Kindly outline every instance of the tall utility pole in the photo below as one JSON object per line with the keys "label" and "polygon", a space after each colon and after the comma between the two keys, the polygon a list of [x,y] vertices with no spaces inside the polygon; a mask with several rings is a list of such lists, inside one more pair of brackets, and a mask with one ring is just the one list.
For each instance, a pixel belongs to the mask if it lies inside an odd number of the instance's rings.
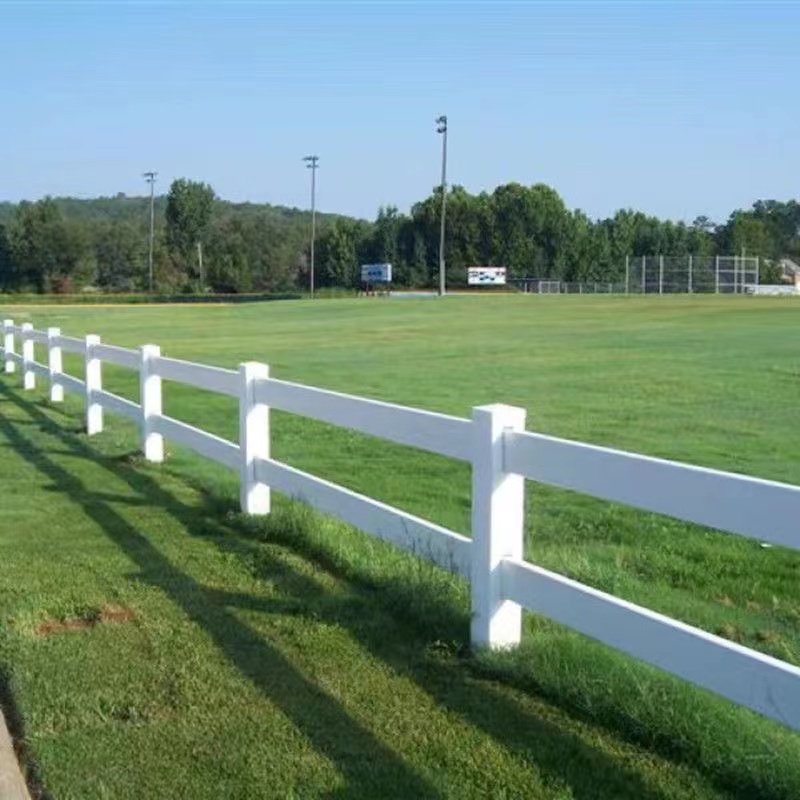
{"label": "tall utility pole", "polygon": [[153,265],[154,243],[154,186],[158,173],[153,171],[143,173],[143,177],[150,186],[150,220],[149,243],[148,273],[149,275],[149,292],[153,293]]}
{"label": "tall utility pole", "polygon": [[315,233],[316,229],[315,218],[316,213],[315,200],[316,171],[318,167],[319,156],[315,155],[310,155],[303,158],[306,163],[307,168],[311,170],[312,175],[311,186],[311,203],[312,217],[311,234],[310,257],[310,294],[312,299],[314,298],[315,286],[314,282],[315,258]]}
{"label": "tall utility pole", "polygon": [[445,241],[446,207],[447,183],[446,177],[447,159],[447,115],[442,115],[436,119],[437,127],[437,133],[442,134],[442,160],[441,191],[442,197],[439,252],[439,296],[444,296],[446,291],[445,270]]}

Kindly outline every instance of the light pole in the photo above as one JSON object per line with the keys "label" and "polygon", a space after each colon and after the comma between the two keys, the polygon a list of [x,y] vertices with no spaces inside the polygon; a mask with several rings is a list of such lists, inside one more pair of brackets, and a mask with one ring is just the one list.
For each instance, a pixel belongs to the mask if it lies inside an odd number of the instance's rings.
{"label": "light pole", "polygon": [[158,173],[153,171],[143,173],[143,177],[150,186],[150,220],[149,243],[148,273],[149,275],[149,292],[153,293],[153,264],[154,242],[154,186]]}
{"label": "light pole", "polygon": [[446,180],[447,156],[447,115],[441,115],[436,119],[437,127],[437,133],[442,134],[442,164],[441,187],[442,198],[441,213],[439,254],[439,296],[444,296],[446,291],[445,280],[445,236],[446,202],[447,185]]}
{"label": "light pole", "polygon": [[315,290],[314,281],[315,257],[315,214],[316,216],[315,200],[316,171],[318,167],[319,156],[315,155],[310,155],[303,158],[306,163],[307,168],[311,170],[312,175],[311,186],[311,201],[312,219],[311,234],[310,257],[310,291],[311,299],[313,299]]}

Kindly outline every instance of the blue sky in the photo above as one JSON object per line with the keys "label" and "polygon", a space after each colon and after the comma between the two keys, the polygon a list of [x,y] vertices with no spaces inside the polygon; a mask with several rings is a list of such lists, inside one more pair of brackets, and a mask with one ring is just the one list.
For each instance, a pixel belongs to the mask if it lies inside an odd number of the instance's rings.
{"label": "blue sky", "polygon": [[209,181],[223,198],[307,206],[309,177],[300,159],[309,152],[319,153],[318,202],[321,209],[373,218],[379,204],[395,204],[405,211],[438,182],[440,146],[433,119],[442,112],[449,116],[449,178],[475,192],[512,180],[553,185],[567,203],[597,218],[624,206],[689,221],[702,212],[719,221],[758,198],[787,199],[800,193],[800,4],[705,2],[381,2],[206,3],[36,2],[0,3],[0,71],[2,75],[0,199],[36,198],[45,194],[86,196],[145,193],[141,171],[157,169],[162,192],[175,176]]}

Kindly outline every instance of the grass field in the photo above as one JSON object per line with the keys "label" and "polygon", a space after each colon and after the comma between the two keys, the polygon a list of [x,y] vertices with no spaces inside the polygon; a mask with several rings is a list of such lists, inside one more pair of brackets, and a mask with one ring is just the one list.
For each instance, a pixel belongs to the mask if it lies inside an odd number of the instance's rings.
{"label": "grass field", "polygon": [[[19,390],[18,376],[0,379],[0,550],[0,684],[38,782],[56,798],[255,797],[797,798],[800,794],[800,737],[535,616],[526,618],[525,644],[516,654],[474,657],[467,654],[468,608],[464,584],[340,525],[279,499],[270,520],[250,521],[235,513],[237,479],[178,449],[160,469],[140,463],[133,427],[110,417],[107,433],[89,440],[80,431],[80,405],[72,400],[61,410]],[[800,384],[799,305],[788,299],[724,298],[515,297],[416,300],[350,300],[195,308],[1,308],[2,316],[131,346],[154,341],[169,355],[232,367],[245,359],[269,362],[273,376],[458,415],[490,401],[527,407],[529,429],[800,484],[800,435],[794,418]],[[536,563],[800,665],[800,555],[529,483],[525,556]],[[273,441],[275,457],[469,534],[469,473],[465,465],[288,415],[275,414]],[[234,402],[167,383],[166,412],[232,439],[237,432]],[[105,381],[112,390],[136,398],[136,376],[108,368]]]}

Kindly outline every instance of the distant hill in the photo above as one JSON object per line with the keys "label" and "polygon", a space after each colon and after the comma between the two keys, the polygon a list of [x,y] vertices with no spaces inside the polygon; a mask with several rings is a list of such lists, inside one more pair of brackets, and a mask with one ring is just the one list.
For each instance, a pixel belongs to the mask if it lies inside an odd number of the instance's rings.
{"label": "distant hill", "polygon": [[[105,291],[138,292],[149,286],[148,263],[149,196],[128,196],[121,194],[111,197],[88,198],[50,197],[36,207],[57,208],[56,220],[44,221],[28,211],[28,222],[38,231],[32,242],[30,236],[15,238],[13,222],[21,204],[0,202],[0,290],[70,292],[89,286]],[[155,197],[155,240],[153,262],[154,285],[164,293],[205,291],[234,292],[286,292],[308,284],[311,210],[255,203],[235,203],[217,198],[203,245],[203,272],[194,258],[178,257],[166,247],[166,195]],[[332,214],[317,213],[317,235],[321,239],[337,220],[347,220],[347,225],[370,225]]]}
{"label": "distant hill", "polygon": [[[64,197],[53,198],[63,214],[65,219],[77,221],[126,222],[134,224],[145,224],[149,219],[149,197],[119,194],[112,197],[84,198]],[[284,222],[293,224],[306,220],[310,226],[311,216],[310,210],[275,205],[246,202],[238,203],[218,199],[215,204],[215,215],[231,217],[250,217],[258,215],[277,224]],[[18,204],[5,201],[0,203],[0,224],[10,222],[13,218]],[[155,197],[155,214],[158,221],[163,220],[166,207],[166,194]],[[318,212],[317,217],[321,224],[343,216]]]}

